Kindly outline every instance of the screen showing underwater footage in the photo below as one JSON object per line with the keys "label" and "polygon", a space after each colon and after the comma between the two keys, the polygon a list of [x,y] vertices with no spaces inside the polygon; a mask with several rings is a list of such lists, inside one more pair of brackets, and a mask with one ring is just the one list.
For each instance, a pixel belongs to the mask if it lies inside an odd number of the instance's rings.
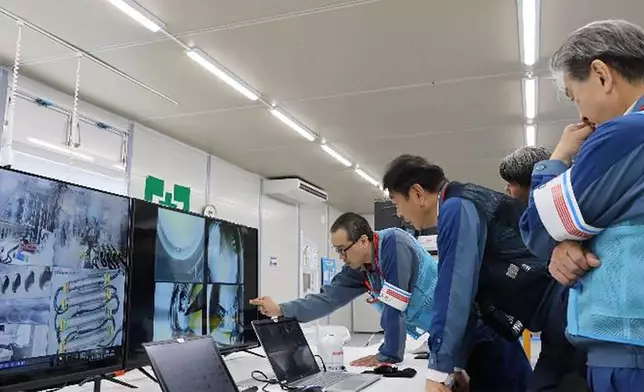
{"label": "screen showing underwater footage", "polygon": [[129,200],[126,198],[15,171],[0,169],[0,385],[31,381],[28,377],[20,374],[37,370],[44,378],[57,370],[73,373],[76,364],[86,371],[88,361],[99,367],[120,364],[122,359],[126,267],[129,239]]}
{"label": "screen showing underwater footage", "polygon": [[134,200],[133,239],[133,252],[130,279],[137,284],[132,284],[129,299],[128,343],[127,368],[137,367],[148,361],[142,343],[186,336],[203,335],[207,297],[205,284],[205,219],[199,216],[161,207],[155,204],[139,200]]}
{"label": "screen showing underwater footage", "polygon": [[258,230],[226,222],[170,209],[140,200],[134,200],[133,241],[133,251],[130,280],[135,283],[130,286],[129,304],[127,368],[139,367],[149,361],[141,343],[171,339],[184,336],[211,335],[223,351],[258,345],[250,322],[257,319],[257,310],[248,304],[249,300],[257,296],[258,286]]}
{"label": "screen showing underwater footage", "polygon": [[212,336],[221,349],[225,351],[227,347],[254,346],[258,344],[251,322],[258,319],[258,313],[255,307],[249,304],[250,300],[258,296],[258,233],[256,229],[217,219],[207,219],[207,304],[207,333]]}

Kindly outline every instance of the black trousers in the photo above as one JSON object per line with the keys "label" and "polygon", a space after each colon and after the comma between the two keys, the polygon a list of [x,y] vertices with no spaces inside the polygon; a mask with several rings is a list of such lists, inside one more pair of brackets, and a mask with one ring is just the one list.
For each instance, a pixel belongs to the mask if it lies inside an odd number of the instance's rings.
{"label": "black trousers", "polygon": [[583,392],[590,391],[586,379],[586,354],[571,344],[565,335],[567,323],[568,288],[558,284],[553,294],[551,307],[544,327],[541,333],[541,339],[542,345],[540,354],[529,385],[528,392],[552,392],[556,391],[577,392]]}

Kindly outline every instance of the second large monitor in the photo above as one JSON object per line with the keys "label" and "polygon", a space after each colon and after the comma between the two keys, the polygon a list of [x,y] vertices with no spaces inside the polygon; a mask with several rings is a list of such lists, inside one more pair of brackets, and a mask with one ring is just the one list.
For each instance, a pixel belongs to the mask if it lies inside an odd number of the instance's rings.
{"label": "second large monitor", "polygon": [[211,335],[224,351],[256,344],[256,339],[250,323],[257,318],[257,312],[247,305],[249,300],[257,295],[258,277],[257,243],[258,237],[255,229],[161,207],[151,203],[134,200],[134,244],[131,273],[130,311],[128,334],[128,354],[125,367],[136,367],[147,362],[147,357],[141,344],[185,336]]}

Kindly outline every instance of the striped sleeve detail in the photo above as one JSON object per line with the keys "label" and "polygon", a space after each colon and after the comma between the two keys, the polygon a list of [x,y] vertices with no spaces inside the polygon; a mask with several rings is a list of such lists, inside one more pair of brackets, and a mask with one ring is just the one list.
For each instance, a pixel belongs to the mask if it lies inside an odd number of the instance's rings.
{"label": "striped sleeve detail", "polygon": [[401,289],[385,281],[379,297],[380,302],[384,304],[392,307],[402,312],[406,310],[409,304],[411,293]]}
{"label": "striped sleeve detail", "polygon": [[599,234],[602,230],[586,223],[582,215],[576,198],[573,190],[570,176],[571,168],[559,176],[534,190],[533,195],[535,204],[541,220],[544,226],[552,238],[558,241],[571,240],[575,240],[580,241],[588,239]]}

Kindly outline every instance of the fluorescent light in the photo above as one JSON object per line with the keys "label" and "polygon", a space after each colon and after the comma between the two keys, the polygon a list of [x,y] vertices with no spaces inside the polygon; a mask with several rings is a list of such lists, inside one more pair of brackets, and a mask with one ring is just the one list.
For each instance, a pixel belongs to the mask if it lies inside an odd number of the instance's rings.
{"label": "fluorescent light", "polygon": [[530,66],[535,64],[537,57],[537,52],[538,46],[537,42],[538,38],[538,16],[539,0],[521,0],[519,10],[521,19],[520,24],[522,30],[521,35],[522,60],[525,65]]}
{"label": "fluorescent light", "polygon": [[139,23],[151,31],[156,33],[166,26],[153,15],[140,5],[133,0],[107,0],[113,5]]}
{"label": "fluorescent light", "polygon": [[368,182],[377,187],[380,186],[380,183],[376,180],[367,174],[362,170],[358,168],[356,168],[355,171],[358,175]]}
{"label": "fluorescent light", "polygon": [[125,165],[123,164],[115,164],[111,166],[114,168],[120,170],[125,171]]}
{"label": "fluorescent light", "polygon": [[238,77],[234,75],[223,66],[200,49],[194,48],[185,52],[190,58],[234,89],[249,99],[254,101],[258,99],[259,95],[243,82]]}
{"label": "fluorescent light", "polygon": [[536,144],[536,125],[532,124],[525,126],[525,140],[526,146],[535,146]]}
{"label": "fluorescent light", "polygon": [[331,156],[341,163],[346,167],[348,167],[352,166],[352,163],[345,158],[336,151],[326,144],[321,144],[321,148]]}
{"label": "fluorescent light", "polygon": [[305,138],[310,141],[315,141],[316,137],[313,133],[290,118],[284,113],[280,109],[272,108],[270,110],[271,114],[287,125],[292,129]]}
{"label": "fluorescent light", "polygon": [[532,120],[536,117],[537,107],[537,80],[533,77],[523,79],[524,106],[524,111],[526,119]]}
{"label": "fluorescent light", "polygon": [[69,155],[85,160],[90,161],[94,161],[93,157],[80,153],[71,150],[39,139],[33,138],[26,139],[31,143],[47,149],[67,155]]}

